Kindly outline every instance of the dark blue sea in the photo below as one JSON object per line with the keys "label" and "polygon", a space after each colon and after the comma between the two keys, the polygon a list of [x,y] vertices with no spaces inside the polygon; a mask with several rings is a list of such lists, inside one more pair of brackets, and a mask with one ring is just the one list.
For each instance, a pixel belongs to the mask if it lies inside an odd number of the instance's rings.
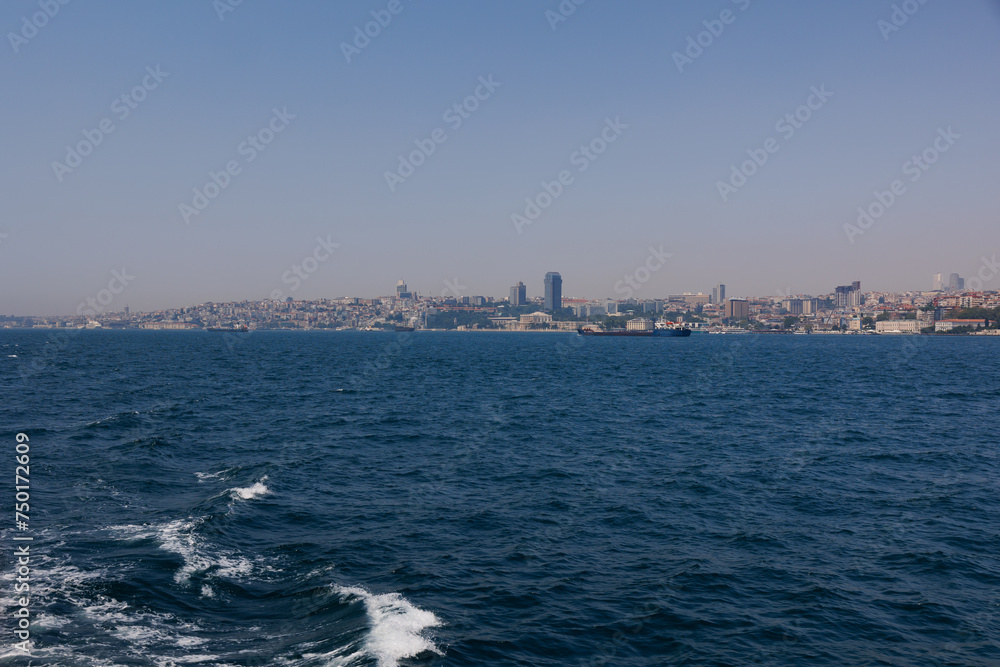
{"label": "dark blue sea", "polygon": [[[3,586],[2,665],[28,665],[14,650],[14,536],[31,535],[31,630],[33,665],[538,666],[575,665],[1000,665],[999,337],[693,335],[686,339],[579,338],[573,334],[293,332],[4,331],[0,332],[0,376],[7,515],[2,517]],[[30,528],[17,532],[14,522],[15,435],[30,437]]]}

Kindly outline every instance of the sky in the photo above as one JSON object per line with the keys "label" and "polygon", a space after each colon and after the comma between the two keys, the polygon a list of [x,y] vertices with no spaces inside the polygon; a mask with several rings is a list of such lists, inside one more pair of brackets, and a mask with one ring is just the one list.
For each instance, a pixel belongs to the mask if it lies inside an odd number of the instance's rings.
{"label": "sky", "polygon": [[688,2],[584,0],[366,0],[354,2],[235,0],[180,0],[159,3],[92,0],[7,0],[0,9],[0,72],[6,93],[0,108],[0,315],[72,314],[87,297],[114,292],[107,310],[151,310],[281,295],[298,299],[387,296],[400,278],[421,295],[505,296],[518,280],[539,297],[546,271],[561,272],[564,298],[622,297],[627,276],[638,299],[709,290],[721,281],[730,296],[822,294],[859,279],[865,291],[930,289],[932,273],[973,275],[999,251],[1000,3],[995,0],[705,0]]}

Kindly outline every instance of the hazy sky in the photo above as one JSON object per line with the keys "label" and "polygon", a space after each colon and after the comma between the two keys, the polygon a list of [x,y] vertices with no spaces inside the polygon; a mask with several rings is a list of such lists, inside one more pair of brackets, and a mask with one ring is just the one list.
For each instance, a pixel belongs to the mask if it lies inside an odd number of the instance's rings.
{"label": "hazy sky", "polygon": [[[399,277],[420,293],[505,296],[518,279],[537,297],[547,270],[562,273],[564,297],[616,297],[615,284],[647,263],[651,248],[671,254],[635,294],[650,298],[727,283],[730,296],[825,292],[859,278],[864,289],[930,289],[933,272],[972,274],[999,249],[1000,7],[994,0],[860,0],[562,1],[321,1],[189,0],[166,2],[7,0],[0,9],[3,143],[0,161],[0,314],[65,314],[112,282],[119,293],[109,308],[153,309],[267,296],[276,288],[300,298],[391,294]],[[854,232],[859,208],[877,204],[876,190],[889,205],[882,216]],[[526,197],[549,205],[519,231],[511,215],[526,215]],[[399,160],[420,148],[425,149],[412,173]],[[764,165],[746,164],[747,178],[731,174],[753,155]],[[289,270],[305,261],[295,290]],[[933,165],[909,162],[927,149]]]}

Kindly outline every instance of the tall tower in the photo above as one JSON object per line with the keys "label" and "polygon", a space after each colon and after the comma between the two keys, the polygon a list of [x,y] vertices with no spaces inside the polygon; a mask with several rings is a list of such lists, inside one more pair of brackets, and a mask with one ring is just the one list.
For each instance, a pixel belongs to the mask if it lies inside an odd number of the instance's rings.
{"label": "tall tower", "polygon": [[526,287],[520,280],[516,285],[510,288],[510,297],[509,301],[511,306],[521,306],[526,304]]}
{"label": "tall tower", "polygon": [[942,273],[935,273],[932,277],[932,291],[940,291],[944,289],[944,277]]}
{"label": "tall tower", "polygon": [[561,275],[557,272],[550,272],[545,275],[544,284],[545,288],[544,295],[544,309],[547,311],[554,311],[561,308],[561,288],[562,282]]}
{"label": "tall tower", "polygon": [[718,304],[722,304],[726,299],[726,285],[720,283],[714,287],[712,292],[713,298],[713,303]]}

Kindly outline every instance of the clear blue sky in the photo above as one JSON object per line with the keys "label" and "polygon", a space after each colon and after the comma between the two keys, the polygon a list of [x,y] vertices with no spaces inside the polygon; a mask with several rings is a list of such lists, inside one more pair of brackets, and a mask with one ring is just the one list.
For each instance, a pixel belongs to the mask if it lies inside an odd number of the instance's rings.
{"label": "clear blue sky", "polygon": [[[72,0],[35,31],[23,24],[41,11],[38,0],[8,0],[0,11],[0,68],[5,94],[1,105],[0,314],[70,314],[123,267],[134,277],[109,308],[153,309],[266,296],[275,288],[289,290],[281,275],[313,253],[319,235],[341,245],[293,294],[298,298],[387,295],[401,276],[418,292],[438,294],[457,278],[464,295],[503,295],[520,279],[538,296],[546,271],[562,272],[564,296],[615,297],[614,284],[646,262],[650,245],[674,254],[635,295],[650,298],[727,283],[731,295],[822,293],[859,278],[867,289],[929,289],[932,272],[973,274],[985,255],[1000,254],[998,160],[1000,153],[1000,5],[993,0],[927,0],[897,31],[886,32],[894,1],[721,0],[685,2],[587,0],[554,29],[545,10],[558,11],[559,2],[400,0],[400,12],[348,63],[341,47],[391,2],[244,1],[221,18],[211,0],[146,3]],[[574,179],[545,211],[519,234],[510,218],[565,169]],[[241,172],[187,225],[179,208],[233,159]],[[384,175],[439,127],[448,138],[392,192]],[[906,189],[875,223],[850,242],[844,228],[898,178]],[[771,137],[779,149],[723,202],[717,185]],[[903,165],[950,126],[959,137],[914,183]],[[609,117],[629,126],[582,173],[573,151],[599,136]],[[673,56],[726,9],[731,22],[680,72]],[[251,162],[238,146],[270,123],[275,107],[296,116]],[[69,173],[52,166],[107,118],[115,128]],[[834,93],[788,138],[775,122],[806,102],[814,85]],[[480,76],[500,83],[457,128],[443,114],[477,90]],[[144,82],[151,88],[132,110],[114,101]],[[159,83],[146,67],[168,74]]]}

